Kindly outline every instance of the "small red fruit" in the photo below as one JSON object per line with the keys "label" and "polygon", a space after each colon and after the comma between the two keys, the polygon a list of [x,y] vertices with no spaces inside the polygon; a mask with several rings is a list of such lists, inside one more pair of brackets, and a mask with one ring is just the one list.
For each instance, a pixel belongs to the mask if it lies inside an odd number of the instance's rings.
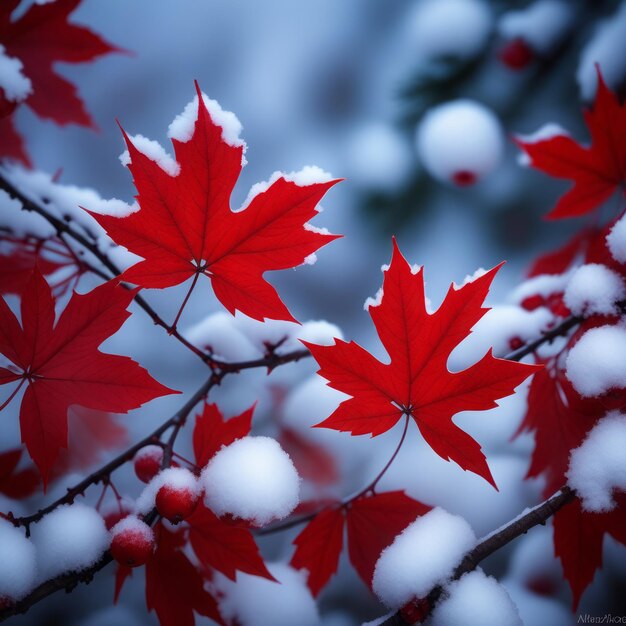
{"label": "small red fruit", "polygon": [[469,186],[473,185],[477,181],[477,177],[475,173],[468,170],[460,170],[452,173],[452,181],[458,186]]}
{"label": "small red fruit", "polygon": [[150,557],[154,549],[154,535],[152,529],[136,516],[127,516],[112,529],[112,541],[110,547],[111,554],[116,561],[121,564],[128,567],[136,567],[145,564]]}
{"label": "small red fruit", "polygon": [[160,515],[172,523],[176,524],[188,517],[196,507],[198,499],[198,494],[194,490],[183,487],[177,487],[169,485],[163,485],[157,492],[155,503],[158,511]]}
{"label": "small red fruit", "polygon": [[531,47],[527,44],[525,40],[521,38],[516,38],[506,44],[500,51],[498,55],[502,63],[512,70],[521,70],[528,66],[534,60],[535,54]]}
{"label": "small red fruit", "polygon": [[163,457],[163,449],[159,446],[153,445],[149,445],[140,449],[136,454],[134,458],[134,467],[136,475],[142,482],[147,483],[160,471]]}

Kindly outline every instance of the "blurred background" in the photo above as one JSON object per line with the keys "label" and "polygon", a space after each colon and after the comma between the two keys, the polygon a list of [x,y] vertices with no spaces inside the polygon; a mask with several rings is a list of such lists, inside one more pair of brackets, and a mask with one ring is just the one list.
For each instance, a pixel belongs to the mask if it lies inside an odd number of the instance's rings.
{"label": "blurred background", "polygon": [[[60,182],[95,189],[100,195],[130,202],[135,191],[129,173],[117,160],[124,147],[115,119],[131,134],[140,133],[167,146],[166,127],[194,96],[194,82],[242,121],[248,161],[233,195],[233,207],[240,205],[253,183],[268,179],[275,170],[289,172],[314,164],[346,180],[327,194],[315,224],[346,236],[319,252],[317,264],[269,277],[298,320],[327,319],[380,357],[382,352],[362,303],[376,292],[382,280],[380,267],[390,259],[392,233],[410,262],[425,265],[428,294],[436,305],[452,281],[507,260],[495,283],[491,302],[503,302],[535,255],[562,242],[582,224],[541,220],[566,186],[521,165],[511,136],[532,133],[549,122],[559,124],[583,142],[588,139],[580,108],[594,100],[596,61],[610,86],[620,92],[626,85],[626,3],[598,0],[517,2],[469,0],[302,1],[200,0],[83,0],[72,20],[88,26],[130,54],[113,54],[87,65],[61,66],[61,72],[75,82],[100,130],[96,133],[76,127],[59,128],[21,107],[16,118],[36,168],[51,173],[61,170]],[[488,532],[537,500],[541,485],[523,480],[532,439],[508,443],[526,407],[520,395],[487,414],[462,416],[458,421],[484,445],[501,493],[438,458],[422,444],[416,429],[385,485],[467,517],[479,535]],[[279,421],[303,430],[327,416],[337,399],[314,375],[314,364],[306,362],[271,374],[253,372],[230,379],[215,395],[229,416],[261,398],[255,429],[274,432]],[[528,624],[570,624],[576,620],[567,609],[570,600],[551,552],[549,529],[539,528],[491,560],[488,570],[507,579]],[[154,623],[144,609],[142,573],[137,571],[117,608],[111,609],[112,579],[110,572],[68,598],[54,597],[14,623],[95,626]],[[203,367],[137,312],[104,349],[131,355],[166,385],[189,392],[202,381]],[[343,479],[337,490],[346,492],[370,480],[398,440],[396,430],[371,441],[316,430],[314,440],[334,454]],[[349,626],[382,613],[380,607],[343,562],[339,576],[322,596],[324,623]],[[607,609],[615,586],[624,583],[625,550],[612,546],[582,608]],[[130,440],[154,428],[179,405],[177,397],[161,399],[119,421],[127,427]],[[205,283],[197,288],[182,320],[184,333],[220,308]],[[187,285],[147,296],[166,320],[173,320]],[[286,538],[276,538],[265,545],[269,558],[288,559],[291,552]],[[7,415],[1,433],[8,446],[19,441],[19,431]],[[120,479],[120,489],[134,496],[139,488],[130,473]],[[63,491],[62,480],[45,499]],[[247,333],[253,345],[262,331]],[[30,512],[37,502],[22,505]]]}

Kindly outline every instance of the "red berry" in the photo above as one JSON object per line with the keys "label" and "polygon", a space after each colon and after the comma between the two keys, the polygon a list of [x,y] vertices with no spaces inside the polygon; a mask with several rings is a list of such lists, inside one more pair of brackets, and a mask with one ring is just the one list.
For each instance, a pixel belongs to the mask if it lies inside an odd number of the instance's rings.
{"label": "red berry", "polygon": [[122,502],[118,507],[117,503],[112,510],[107,512],[103,514],[103,516],[107,530],[111,530],[115,525],[130,514],[132,510],[128,505]]}
{"label": "red berry", "polygon": [[158,491],[156,497],[156,507],[160,515],[175,525],[189,516],[195,508],[198,500],[198,494],[194,491],[190,489],[182,487],[176,487],[169,485],[163,485]]}
{"label": "red berry", "polygon": [[111,554],[117,562],[128,567],[136,567],[145,564],[150,557],[154,549],[154,537],[152,529],[145,523],[135,516],[128,516],[114,527],[112,531],[113,538],[110,547]]}
{"label": "red berry", "polygon": [[530,46],[521,38],[516,38],[506,44],[500,51],[498,55],[502,63],[512,70],[521,70],[528,66],[534,59],[534,52]]}
{"label": "red berry", "polygon": [[134,468],[137,476],[142,482],[147,483],[160,471],[163,457],[163,450],[160,446],[150,445],[139,450],[134,457]]}
{"label": "red berry", "polygon": [[547,302],[548,306],[553,313],[558,316],[564,318],[569,316],[571,312],[564,302],[562,292],[557,294],[553,294],[549,297]]}
{"label": "red berry", "polygon": [[518,336],[513,336],[509,341],[509,345],[511,350],[517,350],[523,346],[524,344],[523,340]]}
{"label": "red berry", "polygon": [[460,170],[452,173],[452,180],[456,185],[461,186],[469,186],[474,184],[477,179],[476,174],[468,170]]}
{"label": "red berry", "polygon": [[545,305],[545,300],[543,296],[537,294],[532,296],[529,296],[523,299],[521,303],[521,307],[528,311],[532,311],[540,307]]}

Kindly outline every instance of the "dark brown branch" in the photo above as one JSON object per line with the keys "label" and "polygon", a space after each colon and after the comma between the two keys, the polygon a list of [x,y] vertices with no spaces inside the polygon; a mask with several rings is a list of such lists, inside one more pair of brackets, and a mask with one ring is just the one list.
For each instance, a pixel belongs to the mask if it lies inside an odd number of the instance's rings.
{"label": "dark brown branch", "polygon": [[[249,369],[263,367],[272,368],[299,360],[311,354],[307,350],[300,350],[281,355],[271,354],[261,359],[223,364],[222,368],[214,372],[177,412],[149,435],[129,448],[105,465],[68,490],[65,495],[32,515],[18,518],[8,516],[14,525],[28,527],[60,506],[71,503],[91,486],[108,480],[111,473],[132,459],[137,451],[146,445],[158,443],[165,432],[172,427],[172,432],[164,448],[164,460],[171,457],[176,437],[192,410],[209,392],[214,386],[219,385],[225,376]],[[95,574],[105,567],[112,559],[108,550],[96,564],[80,572],[69,572],[42,583],[23,599],[0,610],[0,622],[18,614],[25,613],[32,606],[55,592],[62,590],[70,592],[79,584],[91,582]],[[156,518],[156,512],[152,511],[145,518],[146,522],[152,524]]]}
{"label": "dark brown branch", "polygon": [[[539,505],[529,510],[485,538],[472,549],[454,571],[451,580],[458,580],[466,573],[472,571],[486,558],[521,535],[526,533],[535,526],[544,524],[551,517],[564,506],[576,499],[576,493],[566,485],[561,490]],[[427,598],[426,606],[433,608],[444,592],[443,587],[439,586],[431,591]],[[381,623],[385,626],[399,626],[407,623],[403,618],[400,611]],[[423,617],[422,622],[426,620],[430,612],[429,610]]]}
{"label": "dark brown branch", "polygon": [[[10,197],[21,202],[23,210],[36,213],[42,217],[55,228],[59,237],[66,236],[71,238],[92,254],[112,274],[108,277],[104,272],[83,261],[85,267],[99,276],[107,280],[119,276],[122,272],[109,258],[106,254],[99,250],[97,244],[89,239],[66,222],[53,215],[44,207],[27,197],[0,173],[0,188],[8,193]],[[213,363],[212,357],[195,346],[181,335],[176,328],[166,323],[141,295],[137,294],[133,299],[149,316],[154,324],[161,327],[188,349],[206,363]]]}

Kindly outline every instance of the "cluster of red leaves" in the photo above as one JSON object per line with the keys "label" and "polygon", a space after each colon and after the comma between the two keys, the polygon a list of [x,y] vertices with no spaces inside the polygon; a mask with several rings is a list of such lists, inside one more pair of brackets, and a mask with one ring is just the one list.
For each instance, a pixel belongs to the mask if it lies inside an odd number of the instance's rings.
{"label": "cluster of red leaves", "polygon": [[318,513],[293,542],[296,548],[291,560],[291,565],[297,569],[305,569],[309,572],[307,582],[312,594],[316,597],[336,571],[343,545],[344,527],[346,528],[349,560],[365,584],[371,587],[375,566],[382,551],[393,542],[396,536],[418,517],[428,512],[431,508],[409,497],[401,491],[376,494],[364,494],[346,504],[335,505]]}
{"label": "cluster of red leaves", "polygon": [[[570,337],[558,353],[541,361],[545,367],[535,375],[530,386],[527,412],[518,432],[534,432],[535,445],[527,478],[545,476],[544,497],[550,496],[564,484],[571,451],[581,445],[588,432],[610,410],[626,407],[626,389],[617,389],[597,398],[581,398],[565,375],[563,357],[587,330],[596,326],[618,322],[617,318],[598,317],[594,316],[586,319]],[[561,560],[565,576],[572,590],[574,606],[577,606],[585,589],[592,581],[596,571],[602,565],[602,539],[607,533],[621,543],[626,543],[626,507],[618,506],[608,514],[586,513],[577,501],[558,512],[554,518],[554,539],[555,553]],[[530,275],[563,273],[581,263],[602,263],[626,279],[626,268],[615,261],[607,248],[606,237],[613,223],[601,228],[586,228],[557,250],[541,257],[531,266]],[[563,293],[555,293],[547,300],[531,297],[526,301],[550,307],[557,320],[569,314],[562,301]]]}
{"label": "cluster of red leaves", "polygon": [[[216,571],[235,581],[237,571],[274,580],[264,562],[248,525],[240,521],[218,517],[209,509],[201,503],[177,530],[169,530],[160,522],[156,529],[157,549],[146,565],[146,600],[148,609],[155,611],[162,626],[194,625],[194,613],[210,617],[219,623],[223,623],[214,599],[204,586]],[[202,412],[196,417],[193,435],[194,464],[198,472],[220,449],[249,434],[254,407],[226,421],[216,405],[205,403]],[[119,565],[116,586],[116,599],[130,570]],[[196,560],[190,560],[188,552],[191,548]]]}
{"label": "cluster of red leaves", "polygon": [[[545,476],[544,496],[548,496],[565,484],[570,452],[582,443],[589,431],[610,410],[626,407],[626,389],[615,389],[597,398],[581,398],[565,375],[563,357],[587,330],[595,326],[618,322],[618,318],[592,317],[586,319],[569,338],[559,353],[541,361],[545,366],[532,380],[528,400],[528,410],[519,430],[534,432],[535,446],[527,477]],[[579,216],[596,209],[626,182],[626,108],[608,88],[598,71],[598,88],[593,108],[584,112],[593,143],[586,149],[567,136],[560,135],[531,143],[518,142],[531,159],[533,166],[554,177],[572,179],[574,186],[547,216],[553,219]],[[626,543],[626,509],[623,497],[617,496],[618,505],[612,512],[601,514],[585,512],[578,501],[560,510],[554,517],[554,551],[562,562],[564,574],[572,590],[574,608],[578,605],[583,592],[593,580],[596,570],[601,567],[603,536],[608,534],[621,543]],[[560,274],[583,263],[600,263],[626,278],[626,267],[616,262],[607,247],[606,238],[614,223],[605,226],[585,227],[560,248],[537,259],[530,268],[529,275]],[[528,308],[547,306],[555,316],[555,323],[570,314],[563,302],[563,293],[556,293],[547,298],[539,295],[527,298],[523,304]]]}
{"label": "cluster of red leaves", "polygon": [[[55,72],[53,66],[56,62],[73,63],[84,63],[112,52],[123,52],[86,28],[68,22],[70,14],[80,5],[80,0],[59,0],[44,4],[34,4],[18,19],[11,19],[21,0],[4,0],[0,5],[0,40],[7,56],[17,58],[23,64],[23,73],[32,83],[32,92],[25,102],[40,118],[52,120],[60,125],[73,124],[89,127],[95,126],[76,90],[75,86]],[[0,124],[0,156],[14,158],[30,166],[30,161],[21,137],[14,126],[13,113],[15,106],[6,100],[4,93],[0,93]]]}

